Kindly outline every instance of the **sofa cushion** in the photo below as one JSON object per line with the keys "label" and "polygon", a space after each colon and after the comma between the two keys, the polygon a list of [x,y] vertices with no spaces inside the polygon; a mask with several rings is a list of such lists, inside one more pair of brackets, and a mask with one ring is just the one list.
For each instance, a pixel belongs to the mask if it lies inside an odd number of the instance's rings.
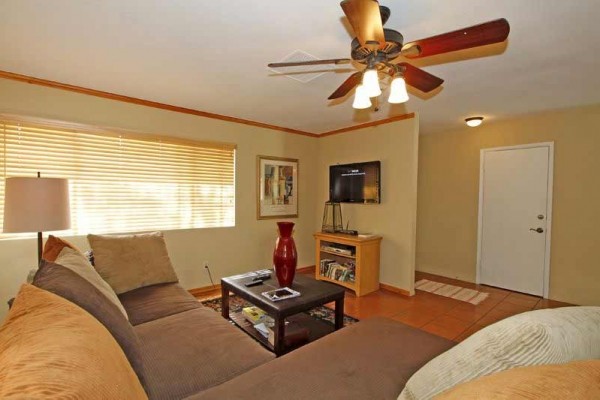
{"label": "sofa cushion", "polygon": [[476,379],[470,382],[461,384],[435,397],[436,400],[472,400],[483,399],[506,400],[519,399],[560,400],[564,399],[577,400],[600,399],[600,360],[574,361],[566,364],[522,367],[509,370]]}
{"label": "sofa cushion", "polygon": [[148,374],[149,390],[148,394],[151,399],[180,399],[224,382],[274,358],[272,354],[251,338],[211,309],[207,308],[200,308],[173,315],[135,326],[136,331],[141,340],[145,366]]}
{"label": "sofa cushion", "polygon": [[69,269],[83,278],[95,287],[99,291],[121,311],[126,319],[128,316],[123,306],[119,300],[116,294],[106,281],[105,282],[89,262],[86,256],[78,251],[68,247],[64,247],[58,255],[55,261],[56,264],[59,264]]}
{"label": "sofa cushion", "polygon": [[76,246],[69,242],[61,238],[57,237],[53,235],[49,235],[45,242],[42,254],[42,258],[48,261],[54,262],[59,255],[62,250],[66,247],[72,249],[76,251],[81,252]]}
{"label": "sofa cushion", "polygon": [[125,318],[119,309],[111,302],[94,286],[85,279],[71,270],[55,263],[54,264],[43,259],[33,281],[33,285],[53,293],[79,306],[96,318],[110,333],[120,346],[137,375],[144,386],[146,382],[140,348],[140,342],[130,323]]}
{"label": "sofa cushion", "polygon": [[100,399],[147,399],[144,391],[121,349],[106,329],[95,318],[78,306],[54,294],[25,283],[21,289],[0,331],[0,398],[38,399],[43,398]]}
{"label": "sofa cushion", "polygon": [[344,328],[235,378],[230,381],[189,398],[189,400],[228,399],[294,400],[305,399],[357,400],[372,399],[395,399],[410,376],[419,368],[432,358],[453,346],[453,342],[389,319],[381,318],[370,318]]}
{"label": "sofa cushion", "polygon": [[398,400],[428,399],[458,384],[486,375],[516,367],[532,365],[565,363],[570,361],[596,358],[600,357],[600,307],[564,307],[566,308],[540,310],[522,313],[498,322],[483,329],[468,338],[449,351],[432,360],[411,377]]}
{"label": "sofa cushion", "polygon": [[168,283],[150,286],[133,290],[119,295],[119,299],[127,311],[130,323],[136,325],[174,314],[197,308],[203,308],[202,304],[186,290],[176,283]]}
{"label": "sofa cushion", "polygon": [[94,266],[99,273],[109,284],[118,295],[137,288],[162,283],[177,282],[178,279],[171,263],[162,232],[153,232],[144,234],[107,236],[103,235],[88,235],[88,239],[94,255]]}

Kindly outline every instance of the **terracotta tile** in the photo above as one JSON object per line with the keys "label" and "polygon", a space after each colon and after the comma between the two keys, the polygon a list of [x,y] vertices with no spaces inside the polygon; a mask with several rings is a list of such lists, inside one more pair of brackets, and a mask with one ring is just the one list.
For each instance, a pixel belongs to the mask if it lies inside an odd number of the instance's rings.
{"label": "terracotta tile", "polygon": [[420,311],[415,309],[410,309],[406,311],[392,316],[390,318],[401,322],[411,326],[419,328],[432,321],[441,315],[433,312],[424,311]]}
{"label": "terracotta tile", "polygon": [[477,324],[473,324],[468,328],[456,337],[454,339],[455,341],[460,342],[464,340],[473,334],[480,330],[484,328],[485,326]]}
{"label": "terracotta tile", "polygon": [[530,306],[526,306],[509,302],[505,299],[494,307],[493,310],[497,310],[511,312],[519,313],[528,311],[532,310],[535,304]]}
{"label": "terracotta tile", "polygon": [[562,307],[573,306],[573,304],[558,301],[547,299],[540,299],[540,301],[535,305],[534,309],[556,308]]}
{"label": "terracotta tile", "polygon": [[421,328],[426,331],[448,339],[452,340],[462,333],[472,324],[453,317],[447,316],[443,316],[435,319]]}
{"label": "terracotta tile", "polygon": [[486,314],[480,319],[475,323],[486,326],[501,320],[520,313],[524,311],[510,311],[502,310],[494,308]]}
{"label": "terracotta tile", "polygon": [[463,305],[457,306],[446,313],[445,315],[457,318],[463,321],[472,323],[478,320],[491,310],[491,308],[487,308],[479,307],[466,303]]}
{"label": "terracotta tile", "polygon": [[532,308],[542,299],[539,297],[533,296],[525,294],[517,293],[510,293],[504,300],[504,301],[515,304],[523,306],[527,306]]}

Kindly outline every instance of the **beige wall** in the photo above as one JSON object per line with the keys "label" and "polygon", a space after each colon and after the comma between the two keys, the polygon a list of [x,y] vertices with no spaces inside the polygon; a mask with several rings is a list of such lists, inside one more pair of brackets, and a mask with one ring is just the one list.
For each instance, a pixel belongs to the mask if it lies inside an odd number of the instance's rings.
{"label": "beige wall", "polygon": [[[256,220],[256,158],[258,154],[298,158],[301,179],[299,189],[299,218],[291,220],[297,224],[295,235],[299,258],[299,267],[314,265],[314,249],[313,240],[315,205],[313,177],[317,174],[316,164],[318,140],[308,137],[139,106],[53,89],[0,79],[0,112],[41,117],[108,127],[126,128],[148,133],[156,133],[195,139],[216,140],[237,143],[236,176],[236,226],[232,228],[202,229],[167,231],[165,235],[172,260],[183,285],[187,288],[209,286],[210,282],[202,263],[208,260],[216,283],[223,276],[270,266],[274,241],[277,235],[275,220]],[[32,240],[0,240],[0,302],[4,303],[10,296],[14,295],[30,269],[36,264],[36,242]],[[75,237],[72,242],[87,249],[87,240],[83,237]],[[0,316],[6,311],[6,307],[0,305]]]}
{"label": "beige wall", "polygon": [[600,177],[600,105],[550,112],[496,122],[490,121],[475,129],[467,128],[451,132],[421,136],[419,154],[417,241],[417,270],[470,281],[475,281],[477,241],[479,166],[480,149],[485,148],[551,141],[555,142],[553,216],[550,279],[550,298],[577,304],[600,305]]}
{"label": "beige wall", "polygon": [[416,212],[416,193],[418,142],[418,117],[414,118],[319,139],[319,148],[317,204],[317,230],[321,227],[324,204],[329,198],[329,166],[333,164],[381,160],[381,191],[382,201],[380,205],[341,204],[344,223],[349,220],[350,228],[363,232],[370,232],[382,235],[380,281],[405,290],[414,293],[414,268]]}

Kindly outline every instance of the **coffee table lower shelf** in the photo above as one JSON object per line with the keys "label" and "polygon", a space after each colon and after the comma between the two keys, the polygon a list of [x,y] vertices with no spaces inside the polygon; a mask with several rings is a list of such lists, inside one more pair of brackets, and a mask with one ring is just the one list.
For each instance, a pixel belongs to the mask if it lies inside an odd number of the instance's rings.
{"label": "coffee table lower shelf", "polygon": [[[298,323],[309,330],[308,342],[284,348],[286,353],[297,348],[305,344],[316,340],[333,332],[334,330],[334,326],[321,320],[314,318],[307,314],[303,313],[299,313],[286,318],[286,321]],[[249,335],[260,343],[271,352],[275,352],[274,346],[269,343],[268,339],[261,335],[247,319],[243,316],[242,312],[229,313],[229,319]]]}

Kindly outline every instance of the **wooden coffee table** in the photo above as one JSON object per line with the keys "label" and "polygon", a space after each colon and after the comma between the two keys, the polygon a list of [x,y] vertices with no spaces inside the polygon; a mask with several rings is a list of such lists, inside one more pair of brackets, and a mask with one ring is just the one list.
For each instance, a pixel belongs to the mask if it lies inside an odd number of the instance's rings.
{"label": "wooden coffee table", "polygon": [[[222,278],[221,282],[222,298],[222,317],[231,320],[258,340],[278,356],[283,354],[287,351],[284,345],[285,323],[286,318],[298,315],[303,312],[330,302],[335,301],[335,322],[334,329],[337,330],[343,327],[345,289],[330,283],[318,281],[311,277],[297,274],[291,288],[301,293],[301,296],[275,302],[264,297],[261,293],[267,291],[280,288],[273,273],[271,279],[265,281],[262,285],[247,287],[244,284],[253,278],[240,275],[231,277]],[[263,310],[274,319],[275,323],[273,328],[274,338],[273,346],[248,323],[244,324],[242,315],[229,315],[229,295],[230,291]],[[317,329],[316,332],[311,332],[310,341],[329,332],[327,329]],[[303,321],[315,319],[307,316]],[[329,326],[322,321],[317,321]]]}

